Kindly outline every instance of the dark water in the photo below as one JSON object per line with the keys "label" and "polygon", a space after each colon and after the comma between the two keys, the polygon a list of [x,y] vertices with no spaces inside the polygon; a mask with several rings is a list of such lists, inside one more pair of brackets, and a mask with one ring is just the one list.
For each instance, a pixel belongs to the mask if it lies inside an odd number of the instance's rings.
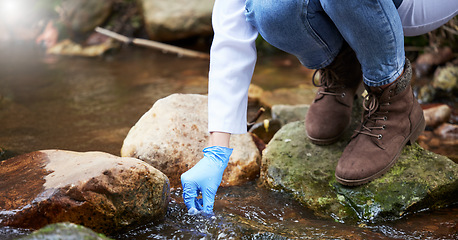
{"label": "dark water", "polygon": [[[75,151],[102,151],[118,155],[124,138],[129,130],[156,100],[174,93],[193,93],[206,94],[208,63],[204,61],[167,55],[148,49],[130,47],[104,57],[90,59],[86,58],[46,56],[34,46],[25,44],[6,45],[0,45],[0,147],[7,151],[3,156],[20,154],[42,149],[63,149]],[[377,224],[343,224],[317,218],[305,208],[282,192],[275,192],[259,187],[255,181],[239,187],[220,188],[216,201],[214,218],[186,215],[179,188],[172,191],[172,200],[166,219],[160,223],[147,223],[139,228],[110,237],[118,239],[276,239],[293,238],[316,239],[458,239],[458,205],[441,210],[420,212],[396,221]],[[294,59],[283,56],[259,59],[253,82],[266,89],[285,87],[296,87],[300,84],[310,84],[303,80],[310,72],[300,67]],[[27,234],[28,230],[0,227],[0,239],[8,239]]]}

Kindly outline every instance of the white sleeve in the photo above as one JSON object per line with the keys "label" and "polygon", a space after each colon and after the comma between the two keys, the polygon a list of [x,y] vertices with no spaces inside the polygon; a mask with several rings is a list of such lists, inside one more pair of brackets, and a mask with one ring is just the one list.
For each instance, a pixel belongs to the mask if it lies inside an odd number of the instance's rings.
{"label": "white sleeve", "polygon": [[247,116],[248,90],[253,73],[257,57],[256,52],[255,41],[258,35],[257,31],[251,24],[246,21],[245,14],[245,0],[216,0],[214,6],[212,16],[212,22],[214,33],[214,37],[211,48],[210,53],[209,86],[208,101],[208,132],[214,132],[215,131],[236,134],[247,133]]}
{"label": "white sleeve", "polygon": [[458,13],[458,0],[404,0],[398,8],[398,12],[402,23],[405,36],[415,36],[424,34],[437,28],[446,23]]}

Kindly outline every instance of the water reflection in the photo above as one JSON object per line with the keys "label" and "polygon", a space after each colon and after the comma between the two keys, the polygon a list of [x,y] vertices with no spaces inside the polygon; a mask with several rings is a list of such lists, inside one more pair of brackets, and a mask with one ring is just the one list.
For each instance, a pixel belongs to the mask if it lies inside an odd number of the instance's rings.
{"label": "water reflection", "polygon": [[3,97],[0,115],[0,140],[1,146],[18,154],[36,150],[54,148],[81,151],[98,150],[118,155],[124,138],[130,128],[152,105],[155,101],[174,92],[191,93],[206,93],[207,83],[205,77],[208,67],[206,62],[189,59],[180,59],[172,55],[164,55],[135,48],[123,49],[121,53],[98,59],[66,58],[47,57],[30,45],[13,48],[1,47],[0,68],[0,93]]}

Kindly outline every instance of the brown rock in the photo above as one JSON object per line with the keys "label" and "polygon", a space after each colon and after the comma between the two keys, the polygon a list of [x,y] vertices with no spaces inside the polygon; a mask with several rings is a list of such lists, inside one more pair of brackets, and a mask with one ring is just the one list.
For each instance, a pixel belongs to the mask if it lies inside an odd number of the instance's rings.
{"label": "brown rock", "polygon": [[454,124],[442,123],[439,127],[434,130],[434,133],[442,138],[442,139],[446,139],[455,140],[455,144],[458,144],[458,125]]}
{"label": "brown rock", "polygon": [[[123,144],[120,155],[138,158],[152,165],[167,175],[170,180],[171,187],[181,187],[180,176],[198,162],[203,156],[202,149],[206,147],[209,135],[207,129],[208,123],[207,96],[192,94],[173,94],[165,98],[158,100],[149,111],[145,113],[129,132]],[[222,185],[237,185],[258,177],[260,166],[260,154],[250,134],[240,134],[231,136],[230,146],[234,149],[227,168],[223,176]]]}
{"label": "brown rock", "polygon": [[451,108],[444,104],[442,104],[437,106],[425,109],[424,110],[424,115],[426,123],[426,126],[433,127],[433,128],[441,124],[446,122],[450,119],[451,113]]}
{"label": "brown rock", "polygon": [[258,101],[260,98],[264,90],[259,86],[254,84],[250,84],[248,92],[248,97],[250,100],[251,101]]}
{"label": "brown rock", "polygon": [[430,52],[422,54],[418,57],[415,63],[416,69],[416,73],[417,77],[421,77],[430,73],[434,68],[434,66],[441,65],[454,58],[453,50],[449,47],[443,47],[445,48],[440,48],[436,51],[434,52]]}
{"label": "brown rock", "polygon": [[311,104],[315,96],[316,89],[300,88],[282,88],[272,91],[264,91],[261,96],[260,101],[264,106],[271,108],[275,105],[292,105]]}
{"label": "brown rock", "polygon": [[96,231],[109,234],[145,221],[150,221],[162,219],[166,212],[170,192],[167,177],[158,170],[143,162],[133,158],[123,158],[100,152],[92,152],[80,153],[58,150],[45,150],[22,155],[0,162],[0,224],[6,226],[37,229],[51,223],[64,222],[70,222],[86,226]]}

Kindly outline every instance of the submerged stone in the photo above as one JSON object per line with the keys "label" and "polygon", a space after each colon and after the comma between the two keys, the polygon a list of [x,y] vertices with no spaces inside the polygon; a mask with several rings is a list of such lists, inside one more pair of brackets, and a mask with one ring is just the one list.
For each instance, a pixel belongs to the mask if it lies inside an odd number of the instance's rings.
{"label": "submerged stone", "polygon": [[131,158],[123,158],[100,152],[91,152],[81,153],[58,150],[45,150],[22,155],[0,162],[0,217],[0,225],[32,229],[38,229],[48,224],[66,221],[86,226],[98,232],[111,233],[125,228],[134,226],[145,221],[158,221],[164,218],[167,209],[170,193],[167,177],[155,168],[137,159]]}
{"label": "submerged stone", "polygon": [[111,239],[102,234],[94,232],[90,229],[83,226],[71,223],[66,222],[62,223],[51,224],[44,227],[34,232],[27,236],[19,238],[18,240],[59,240],[63,239],[70,240],[78,240],[82,239],[87,240],[109,240]]}
{"label": "submerged stone", "polygon": [[[436,209],[458,202],[458,165],[449,159],[425,150],[416,144],[412,146],[405,147],[398,161],[391,170],[381,177],[367,184],[356,187],[346,187],[336,182],[334,174],[337,162],[351,135],[350,129],[339,142],[328,146],[318,146],[311,143],[305,134],[305,125],[303,121],[286,124],[274,137],[267,146],[263,153],[261,176],[262,181],[272,188],[282,190],[290,193],[298,200],[314,211],[316,215],[327,218],[333,218],[339,221],[375,221],[400,218],[406,214],[425,209]],[[352,123],[356,125],[357,120]]]}

